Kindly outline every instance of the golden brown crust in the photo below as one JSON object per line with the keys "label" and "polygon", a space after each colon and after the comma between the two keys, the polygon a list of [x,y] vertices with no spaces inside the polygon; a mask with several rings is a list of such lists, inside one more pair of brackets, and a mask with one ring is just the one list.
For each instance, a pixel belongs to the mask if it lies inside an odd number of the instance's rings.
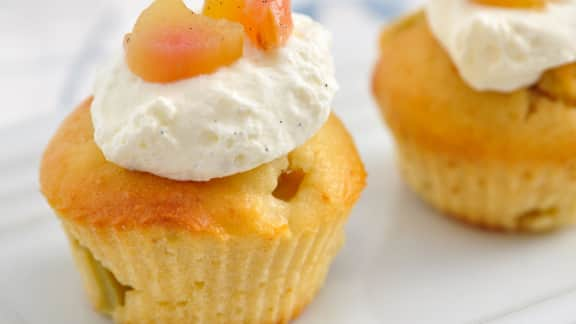
{"label": "golden brown crust", "polygon": [[573,65],[549,71],[536,86],[509,93],[483,92],[476,91],[465,84],[449,57],[432,35],[423,13],[419,13],[394,25],[383,33],[381,40],[381,54],[373,79],[374,92],[389,125],[396,135],[410,140],[428,149],[462,158],[474,160],[482,159],[508,161],[522,161],[564,163],[572,161],[576,156],[576,75]]}
{"label": "golden brown crust", "polygon": [[[119,229],[152,226],[172,226],[194,232],[220,235],[235,234],[260,234],[272,236],[289,233],[292,226],[306,226],[323,222],[336,212],[350,207],[358,197],[365,183],[365,172],[352,140],[339,120],[332,116],[314,138],[285,157],[248,172],[207,182],[178,182],[144,173],[126,170],[106,161],[92,138],[93,131],[89,109],[92,100],[87,100],[65,120],[47,148],[42,161],[40,177],[42,191],[53,209],[63,218],[95,227],[111,227]],[[296,196],[288,203],[272,197],[279,175],[286,168],[303,170],[306,175]]]}

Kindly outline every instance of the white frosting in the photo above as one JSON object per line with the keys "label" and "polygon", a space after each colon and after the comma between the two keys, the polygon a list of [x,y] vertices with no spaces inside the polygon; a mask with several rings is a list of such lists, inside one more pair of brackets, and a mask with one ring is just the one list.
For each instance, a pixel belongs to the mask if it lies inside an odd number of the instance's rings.
{"label": "white frosting", "polygon": [[475,89],[508,92],[534,84],[546,70],[576,61],[576,0],[552,1],[544,10],[514,9],[479,5],[470,0],[429,0],[427,7],[428,19],[433,33],[449,54],[464,80]]}
{"label": "white frosting", "polygon": [[332,58],[330,51],[331,36],[322,26],[306,16],[294,14],[294,32],[286,46],[274,52],[263,52],[247,44],[243,58],[230,66],[221,68],[214,73],[166,84],[146,82],[131,72],[123,58],[118,60],[102,73],[96,83],[93,103],[91,109],[95,141],[108,160],[128,169],[144,171],[175,180],[205,181],[246,171],[285,155],[312,137],[326,121],[330,113],[332,100],[337,89]]}

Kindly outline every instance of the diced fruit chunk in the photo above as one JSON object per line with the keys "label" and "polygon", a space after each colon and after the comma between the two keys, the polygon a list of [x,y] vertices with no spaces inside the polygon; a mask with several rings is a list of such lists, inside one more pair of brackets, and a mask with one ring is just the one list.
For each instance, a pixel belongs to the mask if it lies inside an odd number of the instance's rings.
{"label": "diced fruit chunk", "polygon": [[133,29],[132,33],[127,35],[125,39],[125,52],[127,64],[132,71],[146,81],[155,82],[170,82],[212,72],[220,67],[232,64],[243,55],[243,49],[244,33],[242,25],[234,22],[212,18],[195,14],[185,6],[182,0],[157,0],[142,13]]}
{"label": "diced fruit chunk", "polygon": [[203,15],[215,18],[220,18],[225,17],[226,19],[238,22],[241,22],[243,13],[246,6],[246,2],[249,0],[205,0],[203,10]]}
{"label": "diced fruit chunk", "polygon": [[511,8],[515,8],[538,9],[545,8],[548,3],[555,0],[472,0],[479,4],[486,5],[504,7]]}
{"label": "diced fruit chunk", "polygon": [[538,84],[537,87],[551,98],[562,101],[570,105],[576,105],[576,63],[570,64],[555,68],[548,71],[543,75]]}
{"label": "diced fruit chunk", "polygon": [[290,0],[206,0],[203,11],[206,16],[217,18],[222,18],[238,22],[244,25],[246,32],[250,38],[256,45],[265,50],[280,48],[288,41],[293,29],[292,13]]}

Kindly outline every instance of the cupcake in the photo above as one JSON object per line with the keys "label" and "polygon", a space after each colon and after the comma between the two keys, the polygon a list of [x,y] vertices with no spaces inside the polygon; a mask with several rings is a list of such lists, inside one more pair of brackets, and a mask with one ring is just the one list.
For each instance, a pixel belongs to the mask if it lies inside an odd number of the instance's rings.
{"label": "cupcake", "polygon": [[380,56],[373,78],[373,91],[396,143],[401,172],[409,186],[425,200],[446,214],[475,225],[501,230],[539,232],[562,227],[576,222],[576,104],[576,1],[430,0],[425,10],[406,17],[386,28],[380,39]]}
{"label": "cupcake", "polygon": [[202,15],[192,13],[181,0],[158,0],[142,13],[131,33],[124,40],[124,53],[103,69],[96,82],[94,94],[70,114],[53,137],[44,154],[40,174],[42,192],[61,221],[89,297],[96,310],[112,317],[118,323],[285,323],[297,316],[312,300],[322,285],[330,265],[342,244],[346,219],[365,184],[365,171],[349,133],[329,109],[336,90],[328,31],[310,18],[291,13],[290,1],[207,1]]}

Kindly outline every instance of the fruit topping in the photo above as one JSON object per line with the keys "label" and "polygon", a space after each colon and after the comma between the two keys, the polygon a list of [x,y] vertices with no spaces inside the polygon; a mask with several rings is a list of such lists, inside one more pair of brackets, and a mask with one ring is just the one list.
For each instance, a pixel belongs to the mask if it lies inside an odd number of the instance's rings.
{"label": "fruit topping", "polygon": [[293,25],[290,0],[206,0],[203,11],[204,15],[214,18],[222,18],[241,23],[244,27],[246,32],[254,44],[264,50],[268,50],[280,48],[288,41],[293,29]]}
{"label": "fruit topping", "polygon": [[473,2],[484,5],[504,7],[506,8],[527,9],[541,9],[545,8],[548,3],[554,0],[473,0]]}
{"label": "fruit topping", "polygon": [[213,72],[220,67],[232,64],[243,55],[244,32],[242,25],[231,21],[198,15],[188,9],[182,0],[157,0],[142,13],[135,25],[132,32],[125,37],[125,52],[127,64],[132,71],[146,81],[155,82],[171,82]]}

